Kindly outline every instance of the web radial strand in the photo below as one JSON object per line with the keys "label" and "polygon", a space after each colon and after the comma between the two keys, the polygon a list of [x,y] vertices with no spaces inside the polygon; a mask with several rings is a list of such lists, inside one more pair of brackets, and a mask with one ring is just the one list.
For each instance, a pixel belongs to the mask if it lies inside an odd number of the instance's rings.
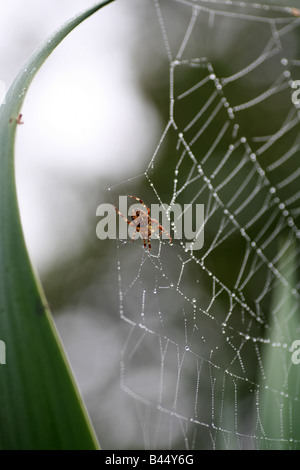
{"label": "web radial strand", "polygon": [[[172,230],[173,242],[161,237],[152,240],[151,252],[138,243],[118,242],[120,315],[130,328],[122,353],[121,370],[122,389],[136,402],[145,448],[247,449],[252,448],[296,449],[300,447],[299,403],[300,399],[300,367],[292,363],[292,343],[300,334],[299,283],[300,236],[299,153],[300,126],[298,107],[291,101],[292,81],[300,77],[300,63],[295,45],[300,36],[300,13],[294,8],[222,0],[153,0],[169,70],[169,116],[145,173],[145,185],[152,196],[152,203],[171,205],[169,217],[175,204],[204,204],[204,247],[198,250],[187,249],[186,240],[176,238],[176,222]],[[175,6],[180,26],[175,32],[169,17]],[[168,181],[161,182],[160,173],[167,160]],[[273,406],[271,415],[267,406]]]}

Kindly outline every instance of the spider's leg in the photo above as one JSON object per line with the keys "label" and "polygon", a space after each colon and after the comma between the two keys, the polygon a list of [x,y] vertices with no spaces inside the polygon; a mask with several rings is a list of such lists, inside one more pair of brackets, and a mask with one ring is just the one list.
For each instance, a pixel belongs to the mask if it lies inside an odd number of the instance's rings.
{"label": "spider's leg", "polygon": [[135,226],[132,222],[133,221],[129,221],[116,207],[115,205],[114,207],[116,211],[123,219],[124,220],[130,225]]}
{"label": "spider's leg", "polygon": [[159,226],[160,231],[160,235],[161,235],[163,231],[169,238],[170,239],[170,243],[172,243],[172,238],[168,232],[161,226]]}
{"label": "spider's leg", "polygon": [[152,250],[151,249],[151,242],[149,238],[148,239],[148,251]]}
{"label": "spider's leg", "polygon": [[132,237],[132,242],[134,242],[135,236],[135,234],[139,231],[135,230]]}
{"label": "spider's leg", "polygon": [[146,248],[146,241],[147,240],[143,239],[143,243],[145,250]]}
{"label": "spider's leg", "polygon": [[156,224],[156,227],[151,229],[151,231],[152,233],[157,230],[160,230],[159,236],[164,232],[169,238],[171,243],[172,243],[172,239],[169,233],[161,226],[157,220],[153,219],[151,219],[151,222]]}
{"label": "spider's leg", "polygon": [[148,216],[150,215],[150,210],[145,204],[142,200],[134,196],[129,195],[128,197],[135,199],[141,203],[147,210]]}

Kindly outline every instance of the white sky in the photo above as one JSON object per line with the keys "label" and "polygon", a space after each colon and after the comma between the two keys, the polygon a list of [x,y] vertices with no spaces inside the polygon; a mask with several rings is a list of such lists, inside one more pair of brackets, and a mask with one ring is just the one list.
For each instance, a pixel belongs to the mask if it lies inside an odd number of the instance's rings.
{"label": "white sky", "polygon": [[[135,71],[131,53],[137,34],[135,34],[138,17],[137,0],[118,0],[84,22],[63,41],[38,73],[30,89],[22,109],[24,125],[18,127],[16,153],[17,183],[20,207],[26,239],[31,256],[40,269],[67,250],[74,243],[79,243],[83,230],[80,214],[84,209],[74,186],[74,181],[87,183],[99,177],[99,185],[103,177],[109,183],[142,173],[153,149],[151,145],[159,131],[155,111],[144,101],[136,85]],[[26,7],[23,0],[0,1],[0,80],[8,88],[18,71],[30,55],[51,33],[68,19],[94,2],[84,0],[26,0]]]}

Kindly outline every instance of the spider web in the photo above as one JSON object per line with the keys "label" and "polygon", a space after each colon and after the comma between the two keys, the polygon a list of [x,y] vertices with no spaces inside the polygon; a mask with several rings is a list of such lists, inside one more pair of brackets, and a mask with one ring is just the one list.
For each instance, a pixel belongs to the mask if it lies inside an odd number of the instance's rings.
{"label": "spider web", "polygon": [[[295,9],[240,2],[222,1],[152,0],[160,27],[169,71],[169,119],[144,174],[144,194],[137,194],[147,203],[205,204],[204,245],[200,251],[187,251],[184,241],[153,240],[151,253],[145,250],[138,236],[134,242],[118,240],[118,267],[120,314],[128,330],[121,361],[121,386],[135,402],[145,448],[217,449],[224,448],[257,448],[294,449],[300,447],[299,398],[300,368],[291,361],[291,344],[299,335],[299,299],[300,179],[299,160],[300,138],[299,113],[291,98],[291,82],[299,78],[300,62],[297,58],[297,40],[300,30],[300,20]],[[176,9],[180,25],[175,31],[169,16],[171,8]],[[159,174],[167,154],[168,179],[163,181]],[[129,179],[126,186],[127,195],[134,193]],[[220,58],[226,49],[226,61]]]}

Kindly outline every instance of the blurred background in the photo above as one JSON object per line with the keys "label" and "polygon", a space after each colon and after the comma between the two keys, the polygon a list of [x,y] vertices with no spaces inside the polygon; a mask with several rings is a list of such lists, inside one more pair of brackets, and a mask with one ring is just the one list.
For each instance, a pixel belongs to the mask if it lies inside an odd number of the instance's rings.
{"label": "blurred background", "polygon": [[[42,282],[59,332],[101,445],[105,449],[122,449],[151,447],[149,428],[159,426],[145,415],[137,400],[121,388],[121,374],[126,370],[121,358],[130,328],[120,319],[118,261],[127,272],[123,277],[131,297],[126,306],[127,311],[134,312],[143,294],[155,288],[150,274],[138,274],[144,254],[141,247],[130,246],[126,255],[115,241],[101,241],[96,238],[96,209],[99,204],[109,202],[117,203],[119,194],[134,194],[151,203],[156,201],[144,175],[168,120],[169,112],[169,63],[154,4],[148,0],[118,0],[86,21],[65,39],[39,72],[30,89],[22,111],[25,124],[18,128],[16,147],[16,171],[20,210],[29,253]],[[27,0],[25,8],[22,0],[0,1],[0,79],[8,89],[19,69],[31,54],[57,27],[90,4],[85,0]],[[209,56],[220,76],[228,76],[259,55],[267,42],[269,27],[246,28],[236,17],[224,19],[212,31],[208,30],[208,16],[204,15],[191,46],[197,57]],[[172,195],[169,185],[173,184],[174,170],[169,167],[176,144],[172,135],[160,152],[158,168],[154,168],[153,180],[164,202],[169,203]],[[189,24],[191,10],[176,2],[162,2],[167,14],[171,48],[177,49]],[[233,237],[222,253],[218,253],[208,261],[217,276],[233,286],[236,275],[232,253],[245,253],[238,238]],[[142,369],[155,353],[148,344],[130,369],[137,389],[150,387],[152,379],[158,373],[159,357],[155,371],[147,367],[147,373]],[[202,306],[210,301],[212,287],[192,269],[185,275],[184,285]],[[250,135],[267,135],[273,131],[269,121],[272,108],[265,106],[264,112],[245,116],[242,123]],[[232,100],[244,102],[245,90],[263,88],[272,83],[277,61],[262,75],[252,77],[241,87],[231,89]],[[179,425],[174,425],[172,439],[166,425],[166,433],[155,431],[157,448],[185,447],[184,432]],[[216,334],[209,323],[201,324],[207,345],[199,354],[204,356],[221,342],[220,331]],[[249,390],[241,393],[244,433],[250,433],[252,423]],[[184,344],[185,329],[175,316],[173,327],[170,320],[168,338],[176,338],[176,343]],[[178,121],[183,125],[190,120],[200,103],[179,108]],[[181,391],[187,394],[191,407],[195,406],[195,376]],[[294,58],[299,57],[299,42],[295,43],[296,34],[290,36],[285,47]],[[249,357],[253,354],[253,364],[247,367],[247,376],[257,382],[258,359],[254,353],[248,351]],[[211,410],[211,386],[206,371],[207,391],[202,394],[202,404]],[[159,299],[162,310],[168,317],[175,308],[169,298]],[[162,260],[169,270],[178,269],[178,256],[174,261],[168,252]],[[183,91],[192,71],[187,69],[178,79],[177,87]],[[211,447],[211,437],[202,435],[194,443],[195,447]],[[284,111],[289,98],[287,94],[271,105]],[[229,309],[221,298],[218,306],[222,317]],[[138,276],[139,286],[135,293],[130,284]],[[173,392],[176,385],[170,371],[169,385]],[[208,240],[214,237],[213,227],[208,227]],[[268,2],[286,7],[286,1]],[[227,410],[234,409],[234,402],[230,399]],[[255,334],[261,338],[265,334],[258,328]],[[297,7],[297,2],[292,0],[288,5]],[[132,339],[138,350],[139,339]],[[189,411],[186,405],[184,413],[188,417]]]}
{"label": "blurred background", "polygon": [[[16,147],[16,174],[20,208],[26,240],[32,261],[41,279],[62,340],[101,444],[102,448],[124,448],[140,446],[134,405],[120,389],[120,354],[126,337],[122,334],[119,314],[116,245],[100,242],[96,237],[96,208],[100,203],[109,202],[107,189],[116,182],[143,173],[158,140],[162,125],[159,113],[139,84],[140,70],[150,58],[145,40],[149,40],[156,19],[154,11],[147,2],[121,0],[104,9],[79,27],[61,45],[42,68],[31,87],[22,111],[25,124],[18,129]],[[68,19],[91,4],[88,0],[44,1],[28,1],[26,6],[19,0],[8,3],[1,0],[0,31],[0,78],[7,90],[19,70],[35,49],[56,29]],[[143,46],[142,30],[145,34]]]}

